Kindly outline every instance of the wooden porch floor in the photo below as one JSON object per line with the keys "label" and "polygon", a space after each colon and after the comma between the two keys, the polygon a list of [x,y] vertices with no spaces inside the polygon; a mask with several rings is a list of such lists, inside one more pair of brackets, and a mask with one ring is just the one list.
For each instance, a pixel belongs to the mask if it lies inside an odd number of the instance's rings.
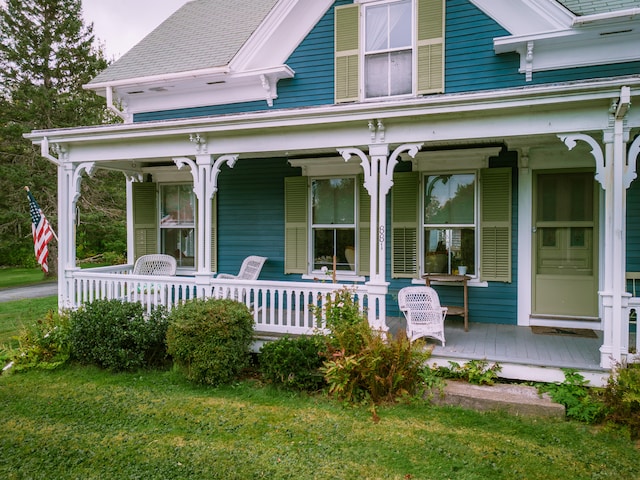
{"label": "wooden porch floor", "polygon": [[[442,347],[438,340],[426,339],[428,344],[434,345],[430,362],[446,366],[450,360],[462,363],[469,360],[486,360],[492,363],[497,362],[503,367],[500,377],[537,381],[562,381],[564,377],[563,368],[575,368],[594,385],[601,385],[610,372],[600,367],[600,353],[599,349],[602,344],[602,332],[596,331],[597,338],[589,338],[559,335],[534,334],[530,327],[481,323],[470,323],[469,331],[465,333],[462,319],[455,318],[446,318],[445,327],[446,346]],[[387,323],[392,334],[407,326],[404,318],[387,318]]]}

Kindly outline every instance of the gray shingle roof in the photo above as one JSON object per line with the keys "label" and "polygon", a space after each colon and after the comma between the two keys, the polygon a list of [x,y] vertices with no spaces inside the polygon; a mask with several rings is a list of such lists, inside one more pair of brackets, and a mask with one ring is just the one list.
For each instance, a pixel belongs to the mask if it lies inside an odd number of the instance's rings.
{"label": "gray shingle roof", "polygon": [[279,0],[190,0],[124,55],[96,77],[89,84],[93,84],[224,66],[228,64],[261,23]]}
{"label": "gray shingle roof", "polygon": [[581,16],[604,13],[634,8],[640,8],[640,0],[560,0],[559,2],[576,15]]}

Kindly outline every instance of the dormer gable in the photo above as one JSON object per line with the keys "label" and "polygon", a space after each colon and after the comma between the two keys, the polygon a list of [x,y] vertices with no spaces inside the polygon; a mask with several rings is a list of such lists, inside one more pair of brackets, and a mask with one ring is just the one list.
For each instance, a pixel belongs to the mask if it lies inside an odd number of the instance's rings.
{"label": "dormer gable", "polygon": [[295,73],[285,62],[298,45],[332,4],[330,0],[190,0],[128,52],[84,87],[106,97],[108,105],[113,109],[120,109],[120,115],[129,122],[135,113],[264,100],[269,106],[277,96],[278,80],[294,77]]}
{"label": "dormer gable", "polygon": [[526,80],[531,81],[535,72],[598,65],[640,61],[640,9],[636,0],[566,0],[562,1],[546,0],[469,0],[512,34],[494,39],[495,53],[517,52],[520,56],[520,73],[525,74]]}

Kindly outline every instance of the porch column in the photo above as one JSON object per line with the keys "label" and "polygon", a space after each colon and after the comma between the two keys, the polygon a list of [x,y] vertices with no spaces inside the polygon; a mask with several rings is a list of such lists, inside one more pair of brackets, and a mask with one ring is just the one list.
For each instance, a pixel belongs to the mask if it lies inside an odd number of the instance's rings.
{"label": "porch column", "polygon": [[68,163],[62,163],[58,165],[58,223],[57,227],[58,243],[58,307],[61,308],[71,306],[71,299],[75,294],[73,290],[73,279],[70,278],[71,270],[75,270],[75,254],[70,258],[70,246],[72,242],[75,250],[75,231],[73,223],[73,197],[72,193],[73,165]]}
{"label": "porch column", "polygon": [[369,146],[371,157],[367,156],[363,151],[358,148],[338,149],[338,153],[348,162],[354,155],[360,158],[364,176],[364,186],[370,197],[370,274],[369,281],[365,283],[368,287],[368,321],[371,326],[385,331],[387,330],[385,318],[382,314],[385,310],[384,306],[388,283],[379,280],[378,261],[378,214],[377,210],[378,202],[378,176],[379,172],[378,163],[381,156],[385,158],[388,153],[388,145],[379,145]]}
{"label": "porch column", "polygon": [[393,173],[401,153],[407,152],[411,157],[415,157],[422,144],[404,144],[396,148],[389,157],[389,145],[384,142],[385,129],[381,120],[369,122],[369,127],[372,134],[372,140],[379,140],[369,145],[369,158],[362,150],[355,148],[343,149],[338,151],[347,162],[353,155],[359,156],[364,172],[364,185],[371,198],[370,219],[370,279],[366,284],[369,288],[369,323],[376,328],[386,331],[388,328],[386,324],[386,298],[389,282],[386,281],[386,261],[388,253],[386,239],[386,207],[387,197],[393,182]]}
{"label": "porch column", "polygon": [[73,273],[76,269],[76,230],[75,226],[77,201],[80,195],[80,187],[83,174],[91,175],[95,166],[95,162],[73,163],[70,159],[69,151],[65,145],[57,144],[50,145],[46,136],[41,143],[41,155],[58,166],[58,180],[57,184],[58,204],[58,223],[57,227],[58,243],[58,307],[62,308],[72,306],[75,295]]}
{"label": "porch column", "polygon": [[596,179],[601,185],[605,193],[604,246],[604,257],[602,277],[603,281],[603,289],[599,292],[602,308],[603,343],[600,349],[601,353],[600,365],[604,368],[612,368],[628,354],[628,295],[625,291],[625,270],[626,190],[635,176],[635,164],[631,169],[626,160],[626,143],[628,139],[628,130],[623,123],[630,104],[630,87],[622,87],[620,98],[613,102],[610,112],[610,128],[604,131],[605,155],[592,137],[581,134],[574,134],[561,137],[571,150],[578,140],[584,141],[592,147],[591,153],[596,161]]}
{"label": "porch column", "polygon": [[198,221],[196,253],[197,263],[197,276],[204,276],[208,278],[211,276],[212,248],[211,232],[212,228],[212,201],[214,194],[218,191],[217,181],[222,165],[226,163],[232,169],[239,155],[224,155],[219,157],[214,161],[213,155],[203,153],[195,155],[195,161],[186,157],[179,157],[173,159],[179,169],[189,165],[193,179],[193,190],[197,200],[197,217]]}

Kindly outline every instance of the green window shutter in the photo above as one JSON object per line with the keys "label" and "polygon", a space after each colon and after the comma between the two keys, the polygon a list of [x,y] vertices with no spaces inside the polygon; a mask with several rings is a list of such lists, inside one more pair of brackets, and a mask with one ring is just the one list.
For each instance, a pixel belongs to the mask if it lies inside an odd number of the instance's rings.
{"label": "green window shutter", "polygon": [[308,188],[307,177],[287,177],[285,180],[285,273],[296,273],[303,274],[307,273],[308,233]]}
{"label": "green window shutter", "polygon": [[360,12],[358,3],[351,5],[335,7],[335,97],[336,103],[359,101],[359,17]]}
{"label": "green window shutter", "polygon": [[136,259],[141,256],[147,254],[154,254],[158,253],[158,224],[156,183],[142,183],[134,182],[132,185],[133,207],[134,241],[134,256]]}
{"label": "green window shutter", "polygon": [[444,93],[444,36],[445,14],[445,0],[417,0],[417,56],[418,94]]}
{"label": "green window shutter", "polygon": [[417,172],[395,173],[393,179],[394,184],[392,190],[392,277],[397,278],[416,278],[418,274],[418,218],[419,176]]}
{"label": "green window shutter", "polygon": [[368,193],[363,184],[363,175],[358,175],[359,193],[359,208],[358,231],[358,274],[365,276],[370,275],[370,224],[371,198]]}
{"label": "green window shutter", "polygon": [[512,169],[506,166],[505,168],[485,169],[481,171],[480,183],[481,189],[480,212],[480,277],[482,281],[490,281],[511,282],[511,221]]}
{"label": "green window shutter", "polygon": [[217,246],[218,242],[217,235],[217,194],[215,194],[211,201],[211,271],[216,273],[217,269]]}

